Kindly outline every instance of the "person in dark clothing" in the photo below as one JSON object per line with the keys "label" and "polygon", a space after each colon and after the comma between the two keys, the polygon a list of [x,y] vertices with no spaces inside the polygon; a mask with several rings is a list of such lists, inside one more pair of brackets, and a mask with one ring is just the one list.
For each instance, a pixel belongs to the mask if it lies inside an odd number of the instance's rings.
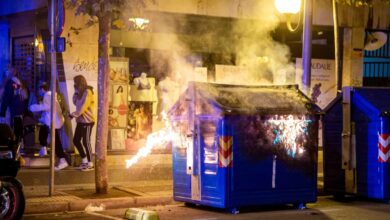
{"label": "person in dark clothing", "polygon": [[0,117],[5,117],[7,109],[9,108],[11,117],[11,121],[10,123],[12,128],[13,128],[16,139],[19,141],[21,140],[23,131],[23,115],[27,112],[28,106],[28,101],[29,97],[28,91],[25,86],[23,86],[21,82],[17,76],[17,71],[11,67],[10,75],[8,81],[6,82],[2,98],[0,110]]}

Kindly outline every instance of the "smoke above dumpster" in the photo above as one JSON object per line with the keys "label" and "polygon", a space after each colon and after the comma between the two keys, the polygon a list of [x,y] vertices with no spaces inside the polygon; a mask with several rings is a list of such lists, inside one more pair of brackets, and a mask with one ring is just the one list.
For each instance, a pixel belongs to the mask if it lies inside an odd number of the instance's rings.
{"label": "smoke above dumpster", "polygon": [[[205,16],[210,18],[201,20],[208,23],[203,26],[199,26],[189,31],[188,35],[193,36],[189,41],[189,37],[181,34],[165,36],[160,38],[155,38],[150,44],[157,48],[165,48],[170,52],[163,55],[151,51],[150,60],[152,69],[156,74],[156,87],[159,91],[162,111],[166,113],[175,104],[179,97],[186,89],[189,81],[198,81],[242,85],[255,85],[292,84],[295,77],[295,66],[290,61],[290,52],[287,46],[273,39],[272,34],[280,22],[279,16],[275,9],[273,1],[265,0],[258,1],[240,1],[237,11],[237,19],[233,19],[228,22],[224,19],[217,19],[212,16]],[[293,119],[286,116],[280,116],[269,121],[269,126],[274,127],[274,145],[284,146],[289,153],[293,157],[302,152],[301,146],[293,141],[299,138],[305,131],[306,119]],[[148,155],[155,146],[168,142],[178,135],[173,133],[168,119],[166,119],[166,127],[148,136],[146,145],[130,160],[126,160],[126,167],[130,167],[143,157]],[[159,18],[159,32],[168,33],[177,28],[176,33],[180,33],[184,24],[188,25],[193,22],[194,16],[188,16],[188,20]],[[254,11],[249,18],[243,9]],[[194,52],[193,47],[197,47],[202,52]],[[277,102],[275,98],[270,104]]]}
{"label": "smoke above dumpster", "polygon": [[[159,23],[159,30],[170,30],[175,26],[180,33],[183,23],[189,25],[195,21],[204,23],[204,25],[196,25],[189,31],[188,35],[175,35],[154,41],[153,44],[160,48],[167,48],[171,52],[167,55],[151,54],[152,69],[161,74],[159,83],[165,92],[162,97],[166,104],[164,110],[168,110],[186,88],[189,81],[205,81],[225,84],[248,85],[279,85],[295,83],[295,64],[290,62],[290,51],[288,46],[274,40],[272,34],[280,23],[280,14],[276,11],[273,1],[261,0],[259,1],[241,1],[237,7],[237,17],[231,20],[210,16],[201,19],[188,16],[187,20],[181,18],[176,20],[166,19],[166,22]],[[209,7],[205,0],[205,8]],[[196,47],[201,52],[194,51]],[[158,72],[162,69],[168,72]]]}
{"label": "smoke above dumpster", "polygon": [[274,40],[272,36],[273,31],[276,29],[280,22],[279,16],[274,7],[274,1],[262,0],[264,1],[257,1],[257,4],[253,6],[253,10],[257,12],[255,17],[237,21],[232,32],[239,38],[235,41],[236,65],[246,67],[248,70],[247,79],[239,77],[231,77],[228,79],[224,79],[224,81],[234,84],[253,84],[257,85],[272,84],[285,84],[292,83],[293,76],[295,69],[294,65],[290,61],[290,51],[287,46]]}

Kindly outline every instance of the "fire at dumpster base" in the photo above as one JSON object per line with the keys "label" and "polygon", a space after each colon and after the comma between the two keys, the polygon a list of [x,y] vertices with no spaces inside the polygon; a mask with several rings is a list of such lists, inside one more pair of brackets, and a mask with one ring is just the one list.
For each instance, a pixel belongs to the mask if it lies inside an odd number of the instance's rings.
{"label": "fire at dumpster base", "polygon": [[134,155],[131,159],[127,160],[126,161],[126,168],[128,168],[137,163],[140,159],[149,155],[154,147],[168,144],[170,141],[174,140],[175,133],[173,132],[172,131],[170,123],[165,112],[163,112],[162,115],[163,119],[165,123],[165,128],[162,129],[151,134],[147,136],[146,143],[146,145],[140,149],[139,150],[136,155]]}
{"label": "fire at dumpster base", "polygon": [[267,121],[272,127],[273,132],[276,136],[273,141],[273,144],[281,144],[286,150],[286,154],[294,158],[298,155],[303,154],[305,150],[304,149],[304,144],[307,142],[308,126],[311,121],[304,116],[292,116],[294,115],[280,116],[277,115]]}

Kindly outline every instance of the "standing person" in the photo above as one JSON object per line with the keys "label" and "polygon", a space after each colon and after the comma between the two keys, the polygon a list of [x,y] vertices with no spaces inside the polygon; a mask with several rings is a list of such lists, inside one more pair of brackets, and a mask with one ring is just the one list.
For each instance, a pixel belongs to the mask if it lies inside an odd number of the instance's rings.
{"label": "standing person", "polygon": [[[41,157],[47,154],[47,148],[48,144],[47,142],[48,136],[50,132],[51,120],[51,90],[50,92],[48,84],[44,83],[39,87],[39,95],[44,98],[40,104],[35,104],[30,106],[30,111],[35,112],[43,112],[39,121],[43,124],[40,128],[39,135],[39,140],[42,147],[39,153]],[[58,159],[58,163],[55,167],[55,170],[58,171],[65,168],[69,166],[69,165],[66,159],[66,155],[63,149],[61,139],[61,129],[64,123],[64,119],[61,108],[58,101],[56,96],[55,107],[54,119],[55,133],[55,152]]]}
{"label": "standing person", "polygon": [[77,123],[73,140],[73,142],[80,154],[82,158],[82,162],[80,166],[81,171],[87,171],[93,169],[92,156],[92,151],[90,139],[91,137],[91,132],[95,122],[94,111],[94,96],[93,92],[92,87],[88,86],[85,78],[81,75],[74,76],[74,84],[75,92],[73,96],[73,103],[76,107],[76,110],[70,114],[70,118],[76,118]]}
{"label": "standing person", "polygon": [[9,67],[9,78],[5,84],[4,91],[2,95],[0,113],[0,117],[5,117],[8,107],[10,110],[11,119],[10,123],[12,128],[13,128],[16,139],[19,141],[22,139],[23,127],[23,115],[27,112],[28,104],[28,91],[23,86],[21,82],[17,76],[17,72],[13,67]]}
{"label": "standing person", "polygon": [[14,75],[12,72],[14,71],[14,67],[13,69],[12,65],[8,65],[7,68],[2,75],[0,81],[1,79],[0,84],[0,95],[1,99],[3,97],[3,93],[5,89],[6,85],[8,82]]}

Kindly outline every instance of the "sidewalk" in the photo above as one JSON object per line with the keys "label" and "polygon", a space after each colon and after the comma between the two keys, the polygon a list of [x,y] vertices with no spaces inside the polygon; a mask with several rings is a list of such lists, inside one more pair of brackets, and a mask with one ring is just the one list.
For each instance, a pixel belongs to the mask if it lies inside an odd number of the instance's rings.
{"label": "sidewalk", "polygon": [[48,195],[48,186],[32,187],[25,187],[24,191],[26,199],[26,203],[25,214],[29,214],[74,211],[82,211],[89,207],[100,209],[102,208],[106,209],[123,208],[138,207],[152,205],[162,205],[174,203],[172,196],[172,180],[160,180],[156,181],[140,181],[131,183],[127,183],[110,186],[108,194],[102,195],[96,195],[94,185],[69,185],[65,187],[55,187],[54,195],[50,197]]}
{"label": "sidewalk", "polygon": [[[158,205],[162,205],[176,203],[173,201],[172,178],[172,164],[170,155],[151,155],[146,159],[142,160],[131,169],[125,169],[123,163],[125,156],[111,156],[109,170],[110,189],[107,195],[95,195],[94,172],[82,172],[70,168],[56,173],[56,184],[54,187],[54,196],[48,197],[48,184],[48,169],[23,169],[19,172],[18,177],[24,184],[24,191],[26,199],[25,214],[76,211],[82,211],[91,206],[99,208],[104,206],[104,209],[125,208]],[[322,166],[318,166],[318,194],[323,196],[323,175]],[[322,150],[319,154],[319,164],[322,164]]]}

